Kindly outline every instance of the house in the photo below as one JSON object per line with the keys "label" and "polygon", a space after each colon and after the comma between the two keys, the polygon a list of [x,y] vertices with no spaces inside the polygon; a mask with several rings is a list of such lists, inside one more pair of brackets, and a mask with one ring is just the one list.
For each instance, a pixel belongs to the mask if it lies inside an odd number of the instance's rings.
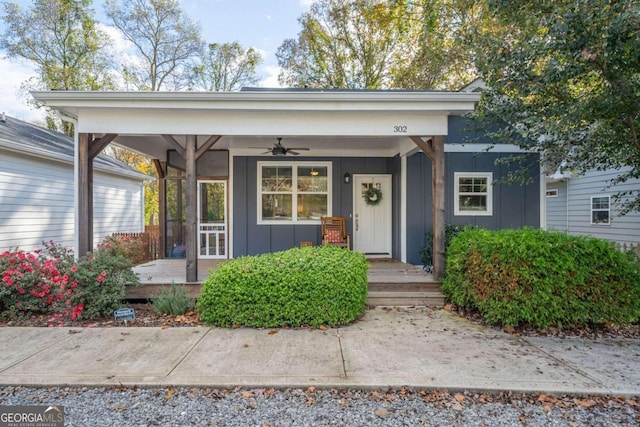
{"label": "house", "polygon": [[[87,201],[90,194],[89,159],[112,141],[153,158],[160,178],[160,212],[161,252],[166,256],[186,256],[187,281],[195,281],[198,259],[236,257],[286,249],[305,243],[320,244],[320,216],[344,216],[353,249],[372,257],[387,257],[419,265],[427,231],[434,227],[436,254],[436,276],[443,271],[444,223],[477,224],[491,228],[541,226],[544,215],[544,180],[538,179],[526,186],[500,184],[498,180],[509,172],[509,166],[495,164],[496,158],[523,154],[517,146],[498,144],[489,153],[485,150],[493,143],[476,131],[469,130],[464,115],[473,110],[481,95],[469,92],[254,89],[237,92],[91,92],[53,91],[33,92],[32,96],[77,126],[77,172],[79,252],[87,251],[91,244],[85,236],[92,227],[92,214]],[[535,154],[529,161],[539,162]]]}
{"label": "house", "polygon": [[616,193],[621,192],[640,189],[640,180],[635,179],[610,187],[608,182],[617,177],[621,171],[613,170],[606,170],[602,171],[592,170],[582,175],[565,174],[557,173],[547,178],[546,199],[547,210],[546,225],[547,229],[561,231],[574,235],[586,235],[600,238],[624,245],[640,245],[640,212],[631,212],[623,216],[619,215],[619,204],[612,198]]}
{"label": "house", "polygon": [[[75,241],[74,210],[74,143],[72,138],[1,114],[0,123],[0,251],[18,247],[25,250],[32,250],[40,247],[43,241],[52,241],[67,247],[74,247]],[[93,244],[97,244],[106,236],[114,232],[139,232],[144,230],[144,182],[148,177],[105,155],[98,155],[94,161],[95,173],[93,179],[94,204],[93,209],[95,220]]]}

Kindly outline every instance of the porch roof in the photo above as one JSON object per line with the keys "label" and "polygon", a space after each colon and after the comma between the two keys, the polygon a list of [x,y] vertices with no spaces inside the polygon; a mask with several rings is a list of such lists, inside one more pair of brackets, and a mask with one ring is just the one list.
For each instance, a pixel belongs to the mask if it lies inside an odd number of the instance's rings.
{"label": "porch roof", "polygon": [[167,150],[172,148],[160,134],[174,135],[181,143],[185,135],[198,135],[198,142],[203,141],[213,134],[223,136],[213,148],[234,150],[236,155],[259,155],[263,152],[250,147],[270,147],[281,136],[285,145],[311,148],[301,156],[330,156],[340,149],[340,155],[367,156],[390,156],[416,148],[407,136],[447,135],[447,116],[471,112],[480,98],[479,93],[430,91],[397,91],[303,90],[287,89],[273,90],[255,89],[236,92],[101,92],[79,91],[41,91],[31,92],[34,98],[77,122],[77,131],[99,136],[109,133],[119,134],[115,143],[161,160],[165,159]]}

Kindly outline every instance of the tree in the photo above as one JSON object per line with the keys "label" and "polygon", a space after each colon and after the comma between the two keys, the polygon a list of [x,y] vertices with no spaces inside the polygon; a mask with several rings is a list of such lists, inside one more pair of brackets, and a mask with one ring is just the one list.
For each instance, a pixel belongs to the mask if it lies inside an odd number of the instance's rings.
{"label": "tree", "polygon": [[237,41],[230,43],[211,43],[207,45],[200,64],[195,67],[193,84],[195,88],[210,91],[235,91],[249,85],[256,85],[260,79],[256,73],[256,67],[263,61],[259,52],[253,48],[245,50]]}
{"label": "tree", "polygon": [[105,0],[105,12],[115,25],[133,45],[141,57],[142,65],[138,66],[134,64],[123,66],[124,79],[138,90],[158,91],[164,88],[177,91],[187,85],[192,67],[191,61],[197,56],[200,50],[200,28],[180,9],[178,0],[123,0],[120,5],[117,0]]}
{"label": "tree", "polygon": [[[578,173],[593,169],[621,169],[621,174],[611,185],[640,177],[640,8],[636,0],[556,0],[550,1],[529,0],[516,3],[504,0],[490,0],[486,3],[484,24],[475,29],[473,39],[479,73],[488,87],[483,96],[479,113],[482,119],[501,124],[496,136],[543,154],[547,165],[554,169],[561,166]],[[635,191],[618,194],[617,199],[622,202],[621,214],[640,209],[640,188]]]}
{"label": "tree", "polygon": [[[93,17],[94,12],[90,8],[91,0],[35,0],[33,6],[25,10],[15,3],[3,3],[3,19],[7,26],[4,34],[0,35],[0,48],[11,58],[23,58],[33,63],[38,73],[37,78],[25,82],[24,87],[28,89],[95,90],[113,88],[113,82],[109,72],[110,64],[102,50],[109,44],[109,38],[99,30]],[[57,129],[56,121],[50,113],[47,120],[51,129]],[[66,125],[64,132],[72,134],[72,127]]]}
{"label": "tree", "polygon": [[424,0],[412,2],[407,0],[320,0],[312,5],[311,9],[299,19],[302,29],[297,39],[286,39],[277,51],[278,61],[283,70],[279,77],[280,82],[286,85],[301,87],[377,89],[393,88],[428,89],[461,86],[460,78],[468,80],[472,66],[471,55],[465,55],[464,46],[458,43],[458,33],[473,9],[469,0]]}

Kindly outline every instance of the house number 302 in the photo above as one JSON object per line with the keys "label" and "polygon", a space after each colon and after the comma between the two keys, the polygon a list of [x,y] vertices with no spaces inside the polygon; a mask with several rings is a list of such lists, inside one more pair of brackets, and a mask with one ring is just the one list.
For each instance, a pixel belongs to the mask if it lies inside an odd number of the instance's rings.
{"label": "house number 302", "polygon": [[407,126],[405,125],[399,125],[397,126],[393,126],[393,132],[396,133],[407,133]]}

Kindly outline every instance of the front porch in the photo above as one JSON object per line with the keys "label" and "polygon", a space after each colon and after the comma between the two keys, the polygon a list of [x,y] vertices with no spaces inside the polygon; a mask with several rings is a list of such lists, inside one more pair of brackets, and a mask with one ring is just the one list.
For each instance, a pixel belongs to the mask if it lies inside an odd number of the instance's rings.
{"label": "front porch", "polygon": [[[369,260],[368,283],[369,281],[367,304],[371,306],[391,306],[400,305],[441,306],[444,302],[440,282],[435,280],[432,275],[425,272],[420,267],[389,259],[377,260]],[[126,299],[132,300],[139,299],[148,299],[159,292],[162,286],[169,286],[173,283],[185,286],[189,295],[195,298],[199,296],[201,284],[209,275],[209,270],[213,269],[226,260],[200,259],[198,263],[197,282],[186,282],[185,259],[159,259],[134,267],[134,272],[140,277],[141,287],[127,287]]]}

